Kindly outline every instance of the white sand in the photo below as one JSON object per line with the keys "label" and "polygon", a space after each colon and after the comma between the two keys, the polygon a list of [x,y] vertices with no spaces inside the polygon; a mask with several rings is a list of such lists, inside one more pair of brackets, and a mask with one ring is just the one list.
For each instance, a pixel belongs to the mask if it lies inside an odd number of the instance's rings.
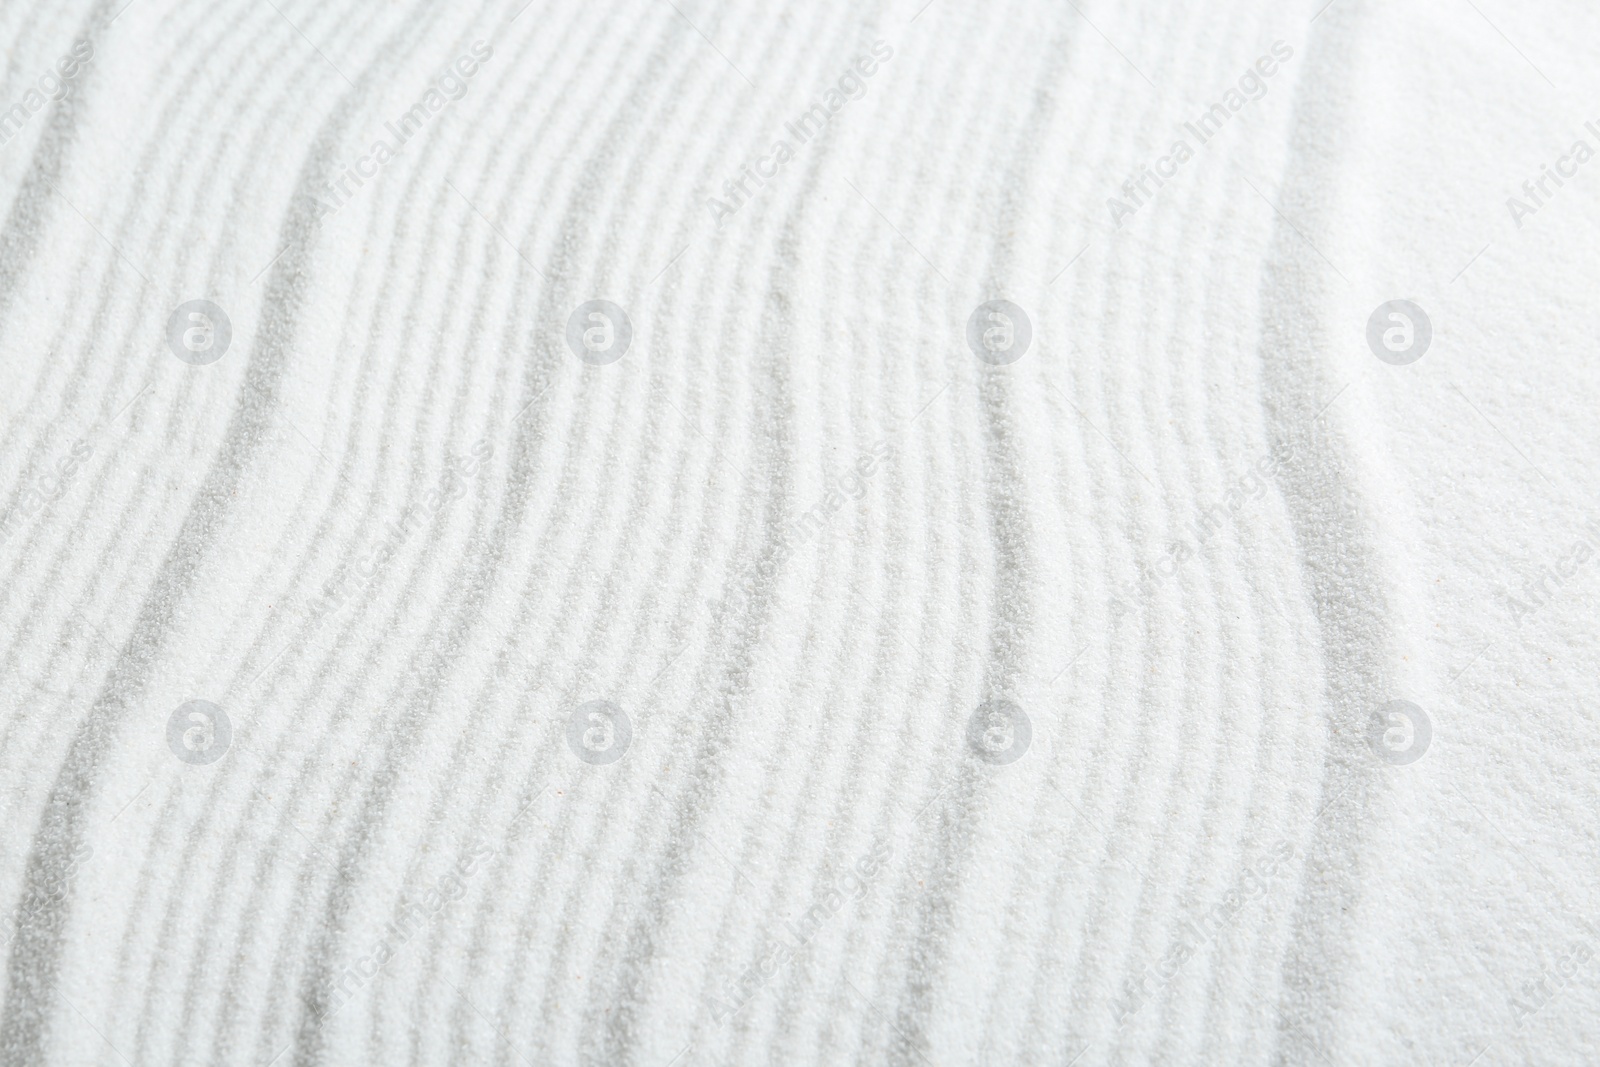
{"label": "white sand", "polygon": [[0,114],[0,569],[0,897],[5,931],[0,1063],[261,1064],[1582,1064],[1600,1061],[1596,650],[1596,286],[1600,276],[1600,10],[1573,0],[957,4],[433,4],[236,0],[20,0],[0,6],[5,62]]}

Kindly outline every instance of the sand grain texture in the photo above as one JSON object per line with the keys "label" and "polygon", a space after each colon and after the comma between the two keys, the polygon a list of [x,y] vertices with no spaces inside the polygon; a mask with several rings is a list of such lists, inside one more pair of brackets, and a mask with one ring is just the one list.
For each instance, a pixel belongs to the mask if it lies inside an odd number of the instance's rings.
{"label": "sand grain texture", "polygon": [[[850,5],[242,0],[0,1],[0,734],[0,1064],[45,1064],[1424,1064],[1447,1067],[1600,1062],[1596,651],[1600,515],[1593,506],[1600,238],[1600,12],[1571,0],[1384,0]],[[1385,348],[1382,306],[1397,300],[1411,333]]]}

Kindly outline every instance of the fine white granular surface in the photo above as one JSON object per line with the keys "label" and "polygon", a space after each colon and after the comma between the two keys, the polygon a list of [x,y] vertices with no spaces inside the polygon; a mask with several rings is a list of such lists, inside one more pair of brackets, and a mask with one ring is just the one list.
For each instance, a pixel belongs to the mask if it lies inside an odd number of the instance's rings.
{"label": "fine white granular surface", "polygon": [[0,1064],[1185,1065],[1579,1065],[1600,1062],[1600,660],[1594,613],[1600,589],[1600,9],[1579,0],[895,0],[891,4],[735,0],[2,0],[0,184]]}

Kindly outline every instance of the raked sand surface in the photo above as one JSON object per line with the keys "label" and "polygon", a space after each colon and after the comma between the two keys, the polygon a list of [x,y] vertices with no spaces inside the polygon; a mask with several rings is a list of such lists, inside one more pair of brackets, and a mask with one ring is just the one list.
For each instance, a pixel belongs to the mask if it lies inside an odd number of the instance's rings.
{"label": "raked sand surface", "polygon": [[381,1065],[1578,1065],[1600,1063],[1600,468],[1600,9],[1578,0],[1047,0],[758,3],[747,0],[2,0],[0,42],[0,1064]]}

